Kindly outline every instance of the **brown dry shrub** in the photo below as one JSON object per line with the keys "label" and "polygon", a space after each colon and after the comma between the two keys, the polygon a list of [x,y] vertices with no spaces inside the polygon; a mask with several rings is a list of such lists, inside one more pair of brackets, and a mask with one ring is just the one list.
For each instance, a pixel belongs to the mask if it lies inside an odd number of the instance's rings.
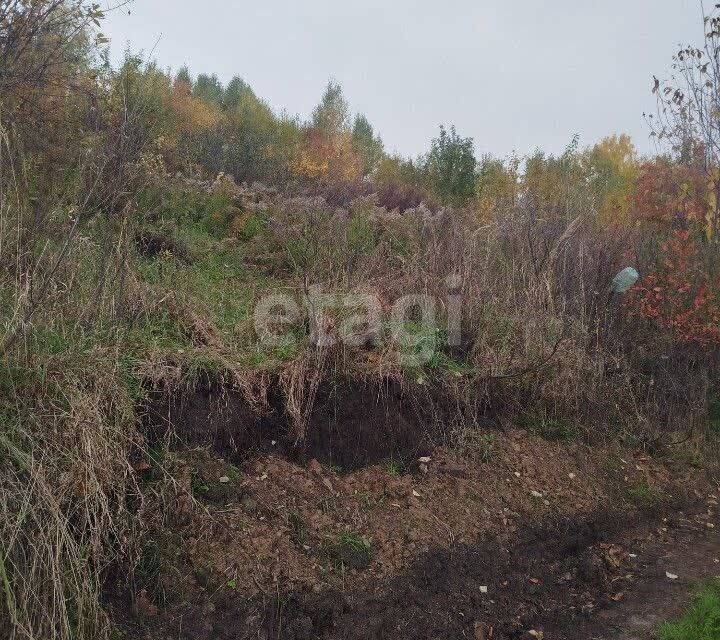
{"label": "brown dry shrub", "polygon": [[[636,322],[628,314],[622,297],[610,292],[611,279],[622,268],[633,262],[642,243],[638,230],[600,227],[591,213],[545,216],[524,205],[499,213],[491,223],[481,225],[470,213],[448,209],[433,211],[422,206],[399,213],[377,207],[372,198],[362,198],[344,210],[328,206],[322,199],[294,199],[272,210],[266,228],[249,250],[272,256],[271,271],[293,281],[300,295],[312,284],[329,293],[374,293],[386,312],[395,300],[409,293],[429,294],[439,302],[438,328],[445,329],[450,295],[462,299],[462,342],[457,345],[438,344],[439,368],[462,366],[463,394],[470,388],[509,421],[528,411],[564,419],[591,434],[630,433],[652,439],[686,428],[688,417],[695,417],[712,368],[710,360],[698,361],[697,356],[663,343],[653,328]],[[360,369],[371,362],[381,370],[397,350],[385,344],[372,350],[356,350],[344,359],[347,369]],[[682,386],[669,374],[674,369],[685,377]]]}

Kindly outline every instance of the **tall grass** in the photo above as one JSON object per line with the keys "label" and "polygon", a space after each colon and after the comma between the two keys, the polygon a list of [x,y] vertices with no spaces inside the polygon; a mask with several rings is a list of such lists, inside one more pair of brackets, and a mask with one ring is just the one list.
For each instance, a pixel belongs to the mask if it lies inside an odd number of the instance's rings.
{"label": "tall grass", "polygon": [[[328,294],[369,293],[380,299],[386,313],[395,300],[409,293],[429,294],[440,303],[433,343],[436,354],[425,363],[429,377],[451,372],[456,391],[483,396],[512,419],[530,407],[550,420],[564,420],[580,426],[588,433],[620,435],[631,433],[642,441],[672,440],[671,432],[695,428],[702,420],[701,412],[717,359],[712,349],[702,353],[675,341],[651,323],[634,315],[631,298],[610,292],[612,277],[626,265],[647,269],[645,242],[637,228],[604,228],[584,198],[566,201],[562,215],[550,215],[524,204],[498,211],[492,221],[481,224],[472,213],[445,209],[434,212],[422,207],[391,213],[363,197],[342,211],[326,205],[322,199],[291,199],[271,209],[264,228],[246,248],[248,259],[261,265],[264,273],[291,283],[300,295],[311,282]],[[380,358],[377,350],[343,348],[342,366],[360,369],[371,360],[379,374],[396,370],[394,352],[404,347],[386,340]],[[446,332],[450,295],[460,300],[462,311],[462,343],[449,346]],[[323,312],[338,322],[342,319],[339,305]]]}

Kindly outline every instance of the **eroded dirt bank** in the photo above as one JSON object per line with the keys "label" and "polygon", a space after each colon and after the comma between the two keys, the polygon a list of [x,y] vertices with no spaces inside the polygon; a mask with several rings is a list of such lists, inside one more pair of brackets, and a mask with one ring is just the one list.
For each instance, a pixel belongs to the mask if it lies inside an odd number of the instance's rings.
{"label": "eroded dirt bank", "polygon": [[[169,450],[135,464],[146,485],[139,515],[149,531],[147,548],[140,550],[133,583],[109,585],[117,624],[129,638],[310,640],[314,639],[548,638],[643,637],[638,635],[614,636],[614,627],[642,634],[653,625],[643,608],[648,601],[671,603],[657,613],[674,612],[691,579],[713,575],[720,552],[715,532],[718,491],[713,472],[699,465],[690,450],[672,449],[659,458],[613,444],[590,446],[576,439],[557,443],[518,429],[470,431],[451,448],[416,451],[409,458],[407,448],[375,444],[361,466],[351,452],[363,429],[350,429],[351,440],[332,436],[341,422],[324,414],[330,430],[313,445],[325,463],[288,449],[280,423],[260,423],[254,456],[240,455],[225,437],[247,427],[246,414],[228,415],[220,430],[207,429],[213,414],[200,399],[189,427],[221,436],[204,447]],[[393,434],[397,414],[375,406],[375,424]],[[695,549],[693,560],[682,556],[683,549]],[[349,467],[337,465],[343,451]],[[329,442],[335,455],[323,456]]]}

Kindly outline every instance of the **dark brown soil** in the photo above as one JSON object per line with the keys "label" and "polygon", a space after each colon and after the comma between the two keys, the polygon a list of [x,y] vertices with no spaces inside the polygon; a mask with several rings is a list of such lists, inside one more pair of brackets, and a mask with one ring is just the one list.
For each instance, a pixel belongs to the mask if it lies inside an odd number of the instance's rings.
{"label": "dark brown soil", "polygon": [[146,229],[136,232],[135,238],[135,242],[138,249],[141,254],[146,257],[153,257],[165,253],[169,253],[182,262],[189,264],[193,262],[193,257],[188,248],[175,238],[165,234]]}
{"label": "dark brown soil", "polygon": [[[567,517],[547,527],[524,526],[517,535],[477,539],[476,543],[431,552],[421,557],[405,571],[384,583],[368,585],[360,590],[310,589],[250,600],[222,593],[209,606],[181,608],[170,623],[165,619],[156,632],[149,628],[147,637],[169,637],[193,640],[263,638],[270,640],[385,640],[425,640],[450,638],[501,639],[543,637],[547,639],[613,638],[642,639],[660,621],[677,614],[688,597],[690,583],[718,574],[719,540],[707,523],[714,524],[715,515],[708,517],[702,501],[692,506],[695,516],[678,512],[655,527],[629,522],[612,513],[601,513],[581,523]],[[664,572],[673,570],[680,578],[671,581]]]}
{"label": "dark brown soil", "polygon": [[361,383],[346,379],[333,384],[322,387],[316,400],[309,425],[305,453],[308,457],[349,470],[355,469],[387,459],[393,458],[406,464],[428,453],[432,447],[429,438],[433,435],[432,424],[424,422],[422,417],[432,415],[422,409],[394,383],[377,384]]}
{"label": "dark brown soil", "polygon": [[[473,544],[432,552],[421,558],[405,572],[378,588],[336,599],[338,603],[332,616],[325,616],[325,621],[313,619],[313,599],[306,602],[303,597],[289,599],[269,621],[268,636],[272,638],[297,638],[288,631],[298,619],[311,618],[315,637],[354,640],[366,639],[475,638],[475,629],[493,629],[494,638],[519,638],[543,620],[548,622],[561,613],[570,620],[579,616],[582,599],[578,597],[585,589],[602,587],[607,579],[602,559],[592,549],[592,545],[611,536],[614,529],[620,528],[625,524],[603,515],[581,523],[563,519],[547,529],[525,527],[515,539],[483,538]],[[598,563],[597,571],[587,569],[596,559]]]}
{"label": "dark brown soil", "polygon": [[261,452],[281,453],[297,460],[316,459],[327,464],[351,470],[391,458],[408,463],[429,452],[434,433],[430,398],[420,406],[416,396],[407,395],[395,382],[361,382],[349,379],[341,379],[333,383],[321,385],[312,410],[305,440],[298,442],[291,432],[281,391],[273,387],[268,392],[268,412],[254,410],[241,393],[209,380],[188,394],[158,395],[145,412],[149,430],[156,439],[171,433],[186,445],[211,445],[218,454],[239,462]]}
{"label": "dark brown soil", "polygon": [[[699,583],[720,575],[720,538],[714,530],[705,528],[708,524],[715,524],[716,520],[712,521],[684,522],[677,529],[657,532],[658,538],[647,540],[637,540],[633,547],[638,552],[634,567],[635,573],[631,586],[620,602],[604,608],[586,620],[577,628],[575,637],[602,640],[648,640],[654,636],[654,631],[660,623],[681,615],[689,600],[693,589]],[[677,575],[675,579],[668,578],[668,574]]]}
{"label": "dark brown soil", "polygon": [[[678,459],[658,459],[614,445],[548,442],[520,430],[481,432],[458,448],[431,448],[417,435],[434,433],[422,416],[436,417],[432,398],[424,404],[391,384],[361,384],[348,380],[319,389],[305,442],[298,446],[291,435],[278,390],[270,390],[270,411],[259,415],[240,393],[211,384],[184,398],[157,402],[147,415],[150,438],[175,433],[183,445],[166,459],[163,474],[138,464],[149,477],[146,524],[156,545],[153,575],[136,576],[135,587],[113,598],[117,621],[131,639],[393,640],[463,638],[474,640],[509,639],[642,638],[661,619],[679,612],[691,581],[717,574],[720,545],[716,536],[718,487],[711,477]],[[420,468],[417,458],[427,452],[432,458]],[[171,474],[174,482],[163,485],[164,470]]]}
{"label": "dark brown soil", "polygon": [[147,432],[151,443],[167,438],[179,440],[182,445],[210,445],[218,454],[238,458],[247,457],[260,452],[270,450],[273,441],[280,442],[285,446],[287,442],[287,425],[278,414],[264,415],[253,409],[241,393],[210,380],[206,380],[204,384],[200,384],[190,393],[169,395],[158,393],[144,411]]}

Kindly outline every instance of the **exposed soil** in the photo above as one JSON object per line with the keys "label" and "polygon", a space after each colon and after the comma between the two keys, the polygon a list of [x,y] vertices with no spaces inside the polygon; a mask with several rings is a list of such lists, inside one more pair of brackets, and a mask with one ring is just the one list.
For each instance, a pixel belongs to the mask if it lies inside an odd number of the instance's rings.
{"label": "exposed soil", "polygon": [[[678,591],[686,596],[688,580],[713,574],[718,546],[714,531],[718,488],[706,471],[693,468],[681,450],[672,458],[657,459],[613,445],[591,447],[579,442],[550,442],[520,430],[472,432],[453,448],[419,449],[411,438],[421,414],[398,390],[371,388],[369,395],[342,388],[319,393],[307,447],[293,448],[282,412],[259,417],[239,395],[217,393],[210,387],[175,405],[167,405],[157,413],[170,418],[185,445],[162,459],[136,465],[146,482],[143,518],[153,543],[140,556],[133,585],[114,598],[116,619],[130,638],[217,638],[312,639],[531,638],[530,630],[546,638],[637,637],[610,634],[612,627],[652,626],[647,598],[668,604],[656,610],[659,616],[676,612]],[[683,557],[676,582],[662,576],[674,563],[667,556],[692,544],[700,545],[692,560]],[[189,449],[190,444],[210,444],[210,448]]]}
{"label": "exposed soil", "polygon": [[[678,614],[688,595],[688,583],[717,574],[716,560],[720,555],[720,541],[690,520],[672,532],[665,526],[655,531],[643,528],[620,531],[628,523],[601,516],[586,522],[564,520],[549,528],[524,530],[510,546],[495,538],[479,540],[476,544],[435,552],[419,559],[409,569],[378,589],[340,599],[333,618],[315,637],[344,639],[437,638],[644,638],[661,621]],[[302,598],[285,603],[271,620],[268,637],[299,637],[286,630],[309,618],[317,629],[314,599]],[[683,579],[670,580],[664,571],[672,569],[683,574]],[[684,546],[691,546],[692,552],[684,554]],[[286,616],[283,633],[282,614]]]}
{"label": "exposed soil", "polygon": [[[678,614],[688,596],[688,587],[693,581],[717,574],[720,542],[708,525],[715,517],[700,513],[686,519],[680,512],[659,527],[635,526],[610,514],[600,514],[584,522],[564,519],[547,528],[525,528],[516,536],[487,537],[473,543],[424,554],[392,579],[357,589],[307,588],[273,597],[247,599],[225,589],[202,606],[180,606],[171,618],[161,618],[161,625],[149,624],[148,637],[162,637],[160,630],[181,638],[326,638],[330,639],[409,638],[528,638],[535,637],[558,638],[646,638],[659,621]],[[669,579],[665,572],[677,572],[677,580]]]}
{"label": "exposed soil", "polygon": [[[634,566],[635,572],[631,586],[620,602],[602,609],[578,627],[575,637],[599,640],[644,640],[653,637],[653,632],[659,623],[681,615],[690,598],[694,586],[712,577],[720,576],[720,536],[707,526],[719,524],[714,514],[705,521],[702,517],[695,521],[680,522],[676,528],[661,529],[647,539],[636,540],[632,546],[637,556]],[[712,512],[717,507],[715,498],[708,498]],[[668,573],[678,578],[668,578]]]}
{"label": "exposed soil", "polygon": [[[678,614],[688,597],[690,583],[717,574],[720,540],[707,526],[716,516],[696,515],[687,519],[681,512],[658,528],[635,526],[606,513],[582,522],[564,519],[547,528],[525,528],[515,536],[486,537],[471,544],[425,553],[392,579],[357,589],[309,589],[249,600],[228,591],[218,592],[205,606],[182,606],[158,626],[150,623],[147,637],[198,638],[338,639],[531,638],[620,638],[629,640],[648,638],[659,621]],[[678,579],[669,579],[665,572],[677,571]]]}
{"label": "exposed soil", "polygon": [[284,399],[279,388],[271,387],[263,401],[269,406],[265,412],[253,408],[242,393],[209,380],[191,393],[167,396],[159,395],[146,411],[148,427],[155,439],[170,431],[187,445],[211,445],[215,452],[234,461],[241,461],[259,453],[279,453],[297,460],[314,459],[347,470],[356,469],[391,458],[407,464],[430,451],[433,432],[433,409],[431,397],[419,402],[416,395],[406,394],[396,382],[363,382],[347,379],[340,379],[330,384],[321,384],[314,402],[307,429],[307,437],[299,441],[294,435],[284,408]]}
{"label": "exposed soil", "polygon": [[189,249],[176,239],[168,235],[146,229],[136,232],[135,239],[135,244],[142,255],[146,257],[153,257],[164,253],[168,253],[187,265],[193,262],[193,257]]}
{"label": "exposed soil", "polygon": [[[474,638],[551,638],[634,638],[677,610],[689,582],[717,570],[710,556],[720,555],[714,533],[718,488],[706,472],[693,467],[682,450],[660,460],[616,445],[589,446],[580,442],[550,442],[521,430],[473,430],[461,436],[454,448],[430,447],[435,427],[443,422],[443,399],[408,394],[396,384],[343,380],[319,387],[304,440],[294,438],[280,390],[271,387],[263,400],[269,410],[257,411],[243,394],[211,382],[188,395],[164,398],[147,413],[148,435],[157,444],[172,432],[181,446],[159,458],[136,461],[147,486],[141,518],[149,529],[149,546],[140,553],[133,584],[114,599],[117,618],[132,638],[307,640]],[[692,544],[700,545],[679,560],[670,556]],[[671,582],[665,570],[680,576]]]}

